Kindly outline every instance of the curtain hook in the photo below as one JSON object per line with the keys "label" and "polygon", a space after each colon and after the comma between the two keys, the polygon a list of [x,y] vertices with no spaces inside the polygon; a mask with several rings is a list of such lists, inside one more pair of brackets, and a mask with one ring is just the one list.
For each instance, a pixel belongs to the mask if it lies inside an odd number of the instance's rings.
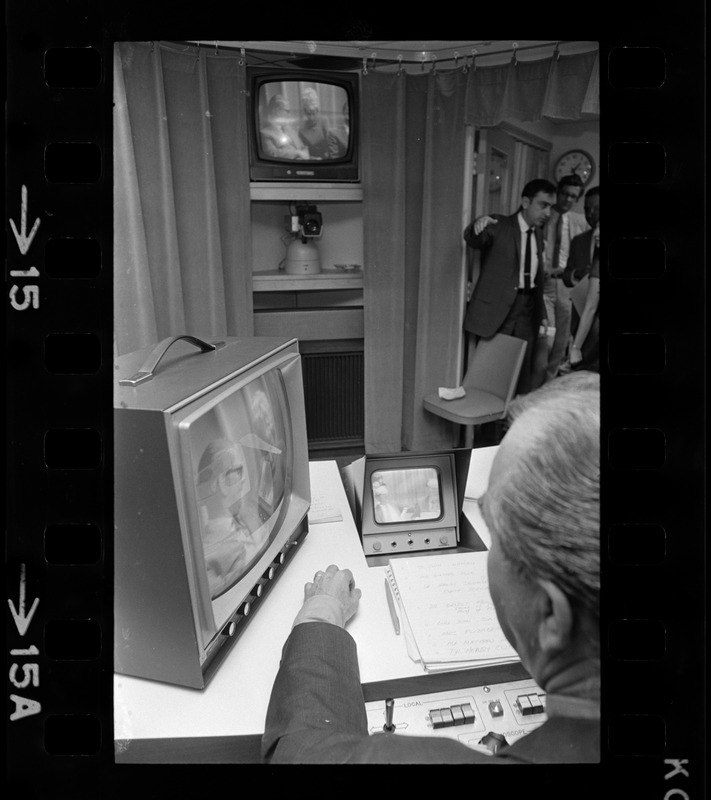
{"label": "curtain hook", "polygon": [[368,74],[367,63],[367,56],[362,58],[362,73],[364,76]]}
{"label": "curtain hook", "polygon": [[218,56],[219,54],[219,52],[218,41],[215,41],[215,55]]}
{"label": "curtain hook", "polygon": [[476,63],[476,57],[478,53],[478,51],[476,48],[472,48],[472,68],[475,73],[477,68]]}
{"label": "curtain hook", "polygon": [[437,57],[433,53],[432,58],[431,75],[435,75],[437,71],[436,66]]}
{"label": "curtain hook", "polygon": [[454,66],[455,70],[456,70],[458,66],[459,54],[456,50],[453,55],[454,55]]}
{"label": "curtain hook", "polygon": [[241,56],[239,62],[238,62],[240,66],[244,66],[245,54],[245,49],[243,46],[240,50]]}
{"label": "curtain hook", "polygon": [[556,42],[554,52],[554,56],[556,57],[556,61],[559,60],[560,56],[560,47],[559,49],[560,42]]}
{"label": "curtain hook", "polygon": [[375,70],[377,53],[372,51],[371,56],[371,69]]}
{"label": "curtain hook", "polygon": [[518,60],[517,62],[517,58],[516,51],[518,47],[518,43],[513,41],[512,46],[512,62],[514,66],[517,66]]}
{"label": "curtain hook", "polygon": [[397,58],[398,62],[398,71],[397,73],[400,77],[403,73],[403,58],[402,54],[399,54]]}

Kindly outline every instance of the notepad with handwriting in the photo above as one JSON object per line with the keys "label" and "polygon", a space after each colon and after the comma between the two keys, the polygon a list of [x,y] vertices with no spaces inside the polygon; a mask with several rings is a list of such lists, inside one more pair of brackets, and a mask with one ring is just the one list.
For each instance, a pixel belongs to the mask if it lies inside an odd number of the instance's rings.
{"label": "notepad with handwriting", "polygon": [[518,661],[519,657],[506,639],[501,629],[488,590],[487,563],[488,551],[397,559],[391,559],[386,571],[402,613],[406,637],[412,637],[407,646],[410,656],[421,661],[427,671],[442,671]]}

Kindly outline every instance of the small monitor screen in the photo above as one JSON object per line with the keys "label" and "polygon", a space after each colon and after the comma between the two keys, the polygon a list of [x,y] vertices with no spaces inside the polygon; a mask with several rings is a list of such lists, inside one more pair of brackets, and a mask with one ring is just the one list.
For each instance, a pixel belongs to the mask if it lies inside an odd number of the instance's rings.
{"label": "small monitor screen", "polygon": [[206,413],[193,420],[189,428],[189,442],[200,523],[202,548],[211,598],[215,599],[230,589],[266,549],[278,529],[277,524],[287,491],[290,442],[282,379],[277,370],[260,376],[222,399]]}
{"label": "small monitor screen", "polygon": [[442,493],[439,472],[435,467],[384,469],[374,470],[371,475],[371,486],[373,505],[373,514],[375,522],[379,524],[389,524],[412,520],[436,520],[442,518]]}
{"label": "small monitor screen", "polygon": [[277,161],[308,161],[339,160],[347,157],[351,146],[351,117],[348,92],[344,87],[326,82],[289,80],[263,82],[259,85],[257,103],[258,148],[260,158]]}

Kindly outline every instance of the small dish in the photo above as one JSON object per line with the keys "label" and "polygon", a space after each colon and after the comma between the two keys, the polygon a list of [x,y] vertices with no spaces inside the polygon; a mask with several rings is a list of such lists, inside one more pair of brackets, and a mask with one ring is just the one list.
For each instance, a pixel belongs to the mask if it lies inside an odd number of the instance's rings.
{"label": "small dish", "polygon": [[346,272],[350,272],[358,270],[362,267],[358,264],[348,264],[340,263],[338,264],[334,264],[334,267],[339,270]]}

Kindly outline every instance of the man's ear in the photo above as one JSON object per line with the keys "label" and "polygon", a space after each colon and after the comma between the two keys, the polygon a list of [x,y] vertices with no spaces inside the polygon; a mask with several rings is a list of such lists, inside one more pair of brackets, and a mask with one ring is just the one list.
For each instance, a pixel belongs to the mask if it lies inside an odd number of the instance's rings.
{"label": "man's ear", "polygon": [[538,625],[538,640],[541,651],[550,653],[567,649],[570,645],[573,632],[574,617],[571,605],[566,595],[561,591],[557,585],[547,580],[539,579],[537,582],[541,591],[541,612]]}

